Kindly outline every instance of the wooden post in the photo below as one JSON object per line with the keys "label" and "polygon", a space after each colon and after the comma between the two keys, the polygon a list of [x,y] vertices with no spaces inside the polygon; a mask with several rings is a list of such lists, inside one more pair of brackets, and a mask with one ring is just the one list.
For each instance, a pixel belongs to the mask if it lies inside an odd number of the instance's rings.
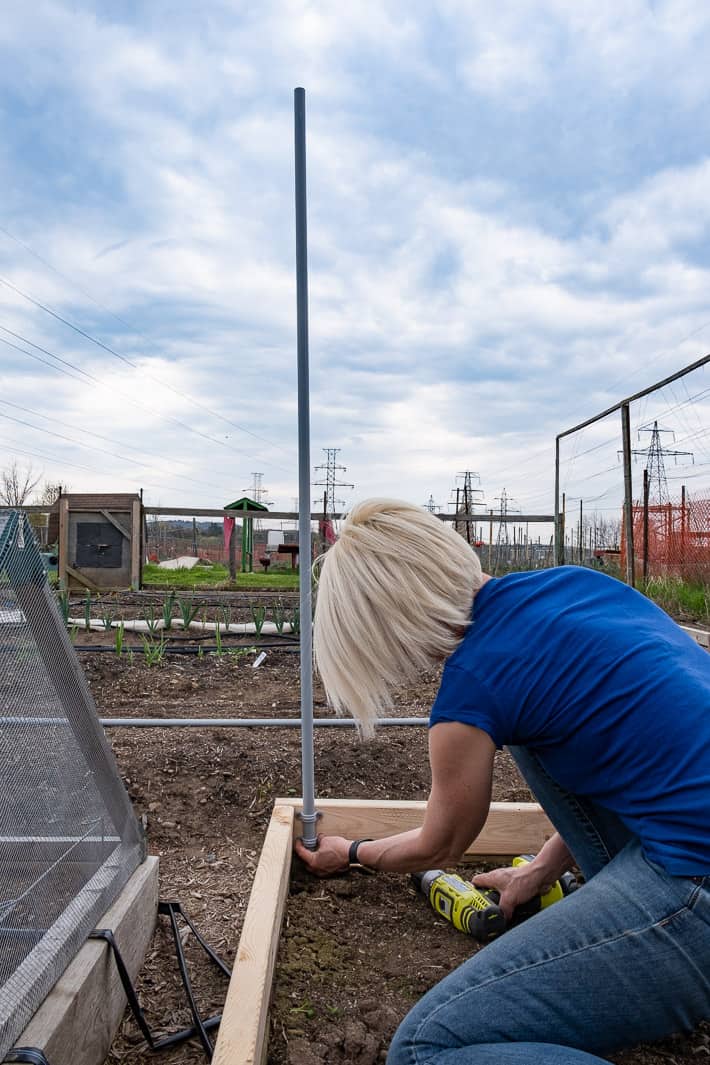
{"label": "wooden post", "polygon": [[686,485],[681,485],[681,530],[680,573],[682,576],[686,563],[686,549],[687,545],[686,540]]}
{"label": "wooden post", "polygon": [[584,555],[584,547],[583,524],[583,501],[580,497],[579,526],[578,549],[578,560],[580,565],[583,565]]}
{"label": "wooden post", "polygon": [[231,530],[228,552],[229,578],[232,582],[236,580],[236,519],[234,519],[234,524]]}
{"label": "wooden post", "polygon": [[626,583],[633,587],[635,586],[635,569],[634,546],[632,481],[631,456],[630,421],[629,403],[623,403],[621,409],[623,457],[624,479],[624,524],[626,544],[626,556],[625,577]]}
{"label": "wooden post", "polygon": [[68,517],[69,501],[65,496],[60,496],[58,503],[59,515],[58,560],[58,578],[61,587],[68,590],[68,571],[69,561],[68,557],[69,537],[69,521]]}
{"label": "wooden post", "polygon": [[644,467],[643,474],[643,578],[645,582],[648,576],[649,548],[649,478],[648,469]]}
{"label": "wooden post", "polygon": [[131,543],[131,587],[133,591],[137,591],[141,588],[142,566],[142,506],[139,499],[132,502],[132,520],[131,524],[132,528]]}

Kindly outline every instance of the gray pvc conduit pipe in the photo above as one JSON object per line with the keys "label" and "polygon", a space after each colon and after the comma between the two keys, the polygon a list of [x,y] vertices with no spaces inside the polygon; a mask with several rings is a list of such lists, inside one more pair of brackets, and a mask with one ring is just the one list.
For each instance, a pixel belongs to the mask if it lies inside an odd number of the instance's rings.
{"label": "gray pvc conduit pipe", "polygon": [[[284,718],[111,718],[101,717],[99,722],[106,728],[123,727],[136,727],[140,728],[157,727],[185,727],[192,728],[201,727],[218,728],[249,727],[296,728],[302,725],[300,717]],[[66,718],[48,717],[0,717],[0,727],[9,726],[61,726],[69,724]],[[376,721],[377,727],[409,727],[427,725],[430,719],[423,717],[383,718]],[[356,727],[356,722],[349,718],[314,718],[311,724],[316,727]]]}
{"label": "gray pvc conduit pipe", "polygon": [[295,219],[296,227],[298,431],[299,497],[299,575],[301,646],[300,656],[302,789],[303,803],[301,815],[303,843],[311,850],[317,849],[314,768],[312,644],[311,567],[310,474],[309,344],[308,329],[307,216],[306,169],[305,90],[299,87],[294,90]]}

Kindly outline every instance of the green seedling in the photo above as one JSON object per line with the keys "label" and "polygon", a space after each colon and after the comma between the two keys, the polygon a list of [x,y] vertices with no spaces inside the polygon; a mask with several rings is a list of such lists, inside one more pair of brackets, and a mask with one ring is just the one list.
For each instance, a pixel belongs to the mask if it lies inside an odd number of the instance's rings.
{"label": "green seedling", "polygon": [[75,624],[70,627],[70,638],[73,644],[74,642],[75,644],[79,629],[78,625]]}
{"label": "green seedling", "polygon": [[316,1012],[313,1006],[307,1001],[299,1006],[290,1008],[290,1013],[295,1014],[299,1014],[311,1019],[314,1017]]}
{"label": "green seedling", "polygon": [[178,599],[178,605],[184,628],[188,629],[191,623],[195,618],[199,610],[199,604],[195,604],[194,599]]}
{"label": "green seedling", "polygon": [[84,625],[87,632],[91,631],[91,606],[92,604],[91,593],[87,590],[84,602]]}
{"label": "green seedling", "polygon": [[266,613],[266,609],[263,605],[251,606],[251,614],[255,629],[256,636],[259,637],[261,634],[265,620]]}
{"label": "green seedling", "polygon": [[232,613],[232,609],[229,607],[221,607],[219,611],[221,618],[225,628],[225,632],[228,632],[231,623]]}
{"label": "green seedling", "polygon": [[60,587],[58,594],[58,601],[60,609],[65,626],[67,625],[69,616],[69,595],[67,589],[64,587]]}
{"label": "green seedling", "polygon": [[204,649],[202,645],[199,645],[197,653],[197,657],[199,661],[200,660],[204,658]]}
{"label": "green seedling", "polygon": [[272,614],[275,626],[278,634],[283,636],[283,632],[285,620],[285,613],[282,599],[274,602],[272,608]]}
{"label": "green seedling", "polygon": [[155,611],[153,606],[151,605],[144,614],[144,618],[151,638],[154,638],[158,631],[159,625],[158,621],[155,616]]}
{"label": "green seedling", "polygon": [[104,631],[110,631],[112,627],[113,615],[111,611],[106,612],[102,612],[101,619],[104,626]]}
{"label": "green seedling", "polygon": [[219,623],[218,623],[215,630],[216,655],[221,657],[223,653],[222,637]]}
{"label": "green seedling", "polygon": [[291,618],[291,631],[293,635],[298,635],[300,632],[300,611],[299,607],[295,607],[292,613]]}
{"label": "green seedling", "polygon": [[173,608],[175,601],[175,593],[171,591],[164,602],[162,613],[164,628],[166,631],[172,629],[173,612]]}
{"label": "green seedling", "polygon": [[166,643],[162,638],[157,642],[142,636],[143,649],[145,661],[147,666],[159,665],[162,661],[165,655]]}
{"label": "green seedling", "polygon": [[115,631],[115,651],[118,656],[123,655],[125,632],[124,622],[121,621]]}

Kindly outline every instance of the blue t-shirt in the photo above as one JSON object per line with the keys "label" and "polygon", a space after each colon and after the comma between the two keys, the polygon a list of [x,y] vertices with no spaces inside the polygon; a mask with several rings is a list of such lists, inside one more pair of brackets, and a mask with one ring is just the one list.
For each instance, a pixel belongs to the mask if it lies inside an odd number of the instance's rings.
{"label": "blue t-shirt", "polygon": [[676,623],[644,596],[611,577],[579,567],[563,567],[490,579],[476,594],[471,625],[458,649],[448,658],[429,724],[445,721],[465,722],[486,731],[497,745],[519,745],[533,749],[552,778],[568,791],[589,798],[617,814],[642,843],[646,855],[674,876],[710,874],[710,654],[696,644]]}

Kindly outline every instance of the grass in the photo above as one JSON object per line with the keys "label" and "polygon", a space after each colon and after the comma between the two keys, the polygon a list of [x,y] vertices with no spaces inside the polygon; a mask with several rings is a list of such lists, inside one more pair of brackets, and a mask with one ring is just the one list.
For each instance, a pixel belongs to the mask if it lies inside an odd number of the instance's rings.
{"label": "grass", "polygon": [[298,571],[287,571],[244,573],[237,572],[236,582],[230,582],[228,568],[218,563],[209,566],[195,566],[192,570],[183,569],[173,570],[161,569],[158,565],[149,563],[143,567],[143,586],[178,590],[185,589],[213,589],[246,590],[253,589],[296,590],[298,586]]}
{"label": "grass", "polygon": [[677,578],[665,577],[651,577],[645,582],[639,582],[638,589],[648,596],[673,617],[710,623],[710,589],[704,584],[686,582]]}

